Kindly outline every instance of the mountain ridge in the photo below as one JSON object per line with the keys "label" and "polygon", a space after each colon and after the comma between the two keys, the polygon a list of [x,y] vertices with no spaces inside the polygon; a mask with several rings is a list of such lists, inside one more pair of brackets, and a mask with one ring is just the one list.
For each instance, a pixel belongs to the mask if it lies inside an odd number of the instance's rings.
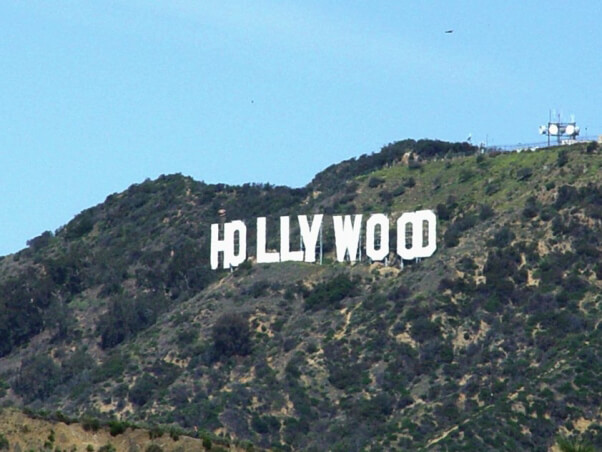
{"label": "mountain ridge", "polygon": [[[408,140],[387,145],[381,152],[328,167],[301,190],[258,184],[231,186],[198,182],[176,174],[136,185],[83,212],[54,234],[46,232],[28,242],[26,250],[0,259],[0,378],[4,383],[3,403],[68,413],[201,429],[276,450],[374,450],[395,448],[456,450],[482,448],[548,450],[558,434],[583,437],[597,446],[602,445],[599,375],[601,248],[602,191],[598,176],[602,162],[599,150],[590,143],[522,153],[478,154],[474,147],[431,140]],[[325,265],[298,263],[256,264],[251,259],[232,272],[209,270],[209,224],[220,222],[220,209],[225,209],[228,220],[307,213],[339,214],[411,211],[432,208],[438,216],[438,251],[430,258],[388,267],[380,263],[341,264],[334,262],[332,237],[325,236]],[[250,256],[254,248],[254,224],[248,220]],[[277,248],[277,234],[269,234],[268,247]]]}

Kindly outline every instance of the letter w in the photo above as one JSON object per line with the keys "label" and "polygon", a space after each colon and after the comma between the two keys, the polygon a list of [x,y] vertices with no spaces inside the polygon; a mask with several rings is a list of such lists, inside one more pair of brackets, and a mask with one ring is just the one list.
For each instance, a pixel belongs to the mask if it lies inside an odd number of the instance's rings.
{"label": "letter w", "polygon": [[357,258],[362,219],[362,214],[358,215],[354,215],[354,220],[350,215],[346,215],[344,218],[340,216],[333,216],[334,229],[335,233],[337,260],[343,262],[347,253],[351,262],[354,262]]}

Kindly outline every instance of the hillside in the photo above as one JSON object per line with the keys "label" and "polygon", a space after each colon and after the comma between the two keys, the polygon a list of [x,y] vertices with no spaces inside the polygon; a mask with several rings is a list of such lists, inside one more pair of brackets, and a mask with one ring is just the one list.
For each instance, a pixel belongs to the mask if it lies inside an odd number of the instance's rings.
{"label": "hillside", "polygon": [[[281,450],[549,450],[558,435],[581,438],[602,449],[602,263],[602,153],[591,143],[528,152],[479,154],[468,144],[408,140],[387,145],[379,152],[328,167],[303,189],[252,184],[240,186],[210,185],[176,174],[142,182],[79,214],[63,228],[34,237],[23,251],[0,259],[0,403],[77,418],[127,421],[151,428],[158,425],[191,434],[197,430],[240,446]],[[415,262],[370,263],[335,263],[331,229],[324,230],[324,265],[304,263],[256,264],[252,258],[232,272],[209,270],[209,225],[220,221],[219,210],[224,209],[228,220],[244,219],[249,229],[249,255],[255,256],[255,217],[267,216],[274,228],[278,216],[319,213],[327,215],[384,212],[395,218],[403,212],[432,208],[438,216],[438,249],[434,256]],[[277,248],[278,229],[270,230],[268,248]]]}
{"label": "hillside", "polygon": [[92,420],[85,420],[81,424],[65,418],[60,419],[46,419],[21,412],[15,409],[5,409],[0,412],[0,450],[9,448],[11,450],[73,451],[78,450],[106,452],[135,451],[169,451],[178,452],[190,450],[201,451],[216,450],[238,452],[246,450],[219,440],[213,441],[209,438],[194,438],[180,434],[177,429],[165,430],[158,427],[150,430],[132,426],[124,428],[117,422],[105,426]]}

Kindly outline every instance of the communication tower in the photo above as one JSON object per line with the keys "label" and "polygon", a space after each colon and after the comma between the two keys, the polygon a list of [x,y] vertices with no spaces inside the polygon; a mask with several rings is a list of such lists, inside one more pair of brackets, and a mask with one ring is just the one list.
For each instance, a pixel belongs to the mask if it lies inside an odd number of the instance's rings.
{"label": "communication tower", "polygon": [[559,113],[557,117],[557,121],[552,121],[552,113],[550,113],[550,117],[548,123],[539,127],[539,133],[548,137],[548,146],[550,146],[550,137],[553,136],[557,138],[557,143],[560,144],[563,137],[568,138],[574,141],[579,134],[580,130],[575,121],[573,115],[570,122],[561,122]]}

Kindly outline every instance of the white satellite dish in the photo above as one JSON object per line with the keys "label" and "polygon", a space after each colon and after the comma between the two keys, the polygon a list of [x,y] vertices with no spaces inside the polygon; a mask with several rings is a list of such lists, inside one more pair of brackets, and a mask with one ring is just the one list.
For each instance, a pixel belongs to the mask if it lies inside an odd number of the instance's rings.
{"label": "white satellite dish", "polygon": [[549,128],[548,130],[551,135],[557,135],[559,131],[558,126],[555,124],[550,124]]}
{"label": "white satellite dish", "polygon": [[571,124],[570,124],[566,126],[565,134],[566,133],[568,135],[574,135],[575,133],[575,126]]}

